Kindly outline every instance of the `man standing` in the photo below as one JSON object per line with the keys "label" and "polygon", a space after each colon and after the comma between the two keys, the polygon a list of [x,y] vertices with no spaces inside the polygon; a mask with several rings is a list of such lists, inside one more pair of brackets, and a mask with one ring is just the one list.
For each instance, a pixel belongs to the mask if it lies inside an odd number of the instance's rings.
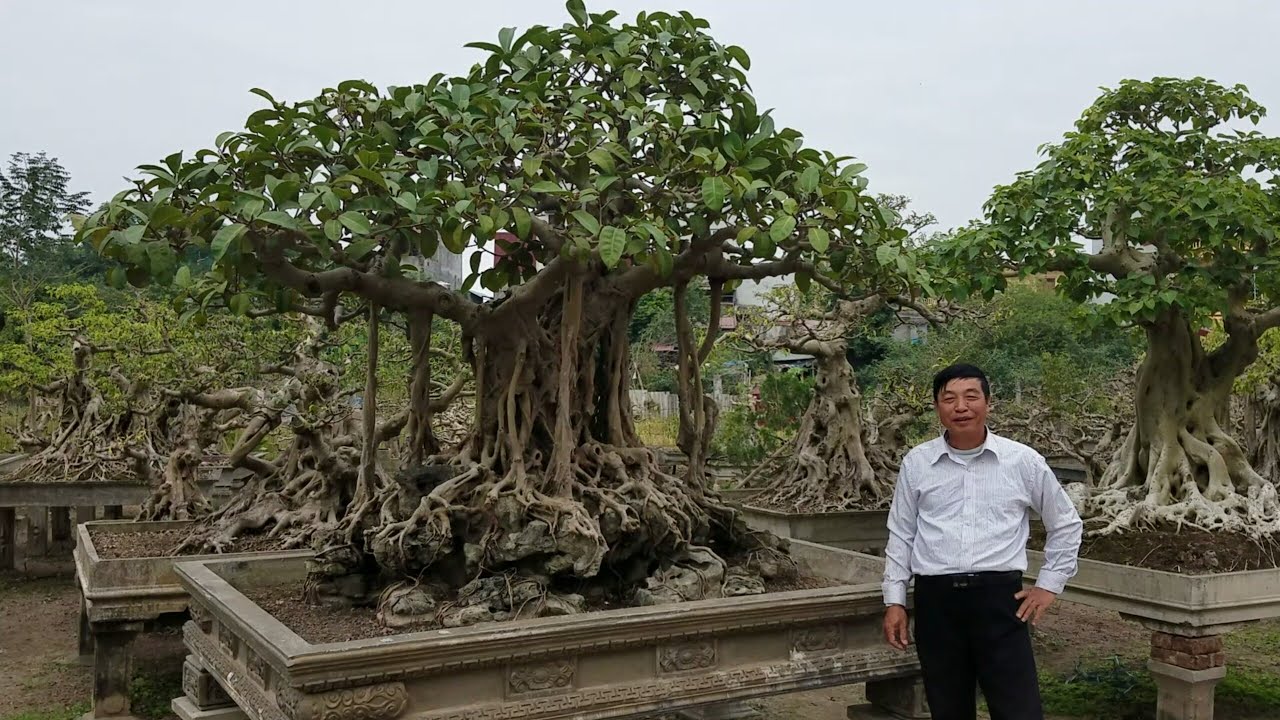
{"label": "man standing", "polygon": [[[910,642],[905,604],[909,580],[915,579],[915,635],[926,695],[934,720],[974,720],[976,713],[976,686],[981,686],[993,720],[1039,720],[1043,718],[1036,667],[1027,622],[1036,623],[1076,571],[1083,522],[1044,458],[1033,449],[990,432],[986,426],[990,397],[989,381],[978,367],[960,364],[945,368],[933,378],[934,408],[945,430],[942,435],[911,449],[902,462],[888,521],[889,532],[883,588],[885,605],[884,631],[887,642],[903,651]],[[1045,562],[1034,588],[1023,590],[1021,576],[1027,566],[1026,551],[1030,510],[1038,512],[1047,531]]]}

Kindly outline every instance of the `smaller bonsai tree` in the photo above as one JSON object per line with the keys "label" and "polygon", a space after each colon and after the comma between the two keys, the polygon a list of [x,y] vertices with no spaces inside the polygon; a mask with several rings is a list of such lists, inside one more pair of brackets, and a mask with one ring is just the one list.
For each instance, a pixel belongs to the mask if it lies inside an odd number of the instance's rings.
{"label": "smaller bonsai tree", "polygon": [[[1104,533],[1158,523],[1261,534],[1280,529],[1280,510],[1273,478],[1263,478],[1251,466],[1240,444],[1223,426],[1233,385],[1257,357],[1262,333],[1280,325],[1280,247],[1280,190],[1275,173],[1280,167],[1280,140],[1246,128],[1266,112],[1241,86],[1227,87],[1205,79],[1158,78],[1144,82],[1130,80],[1104,92],[1060,143],[1044,147],[1045,161],[996,190],[985,206],[985,221],[961,234],[950,250],[958,262],[987,262],[1027,274],[1057,271],[1059,291],[1080,302],[1098,301],[1100,315],[1115,324],[1135,324],[1145,332],[1147,349],[1136,378],[1133,424],[1115,452],[1098,488],[1081,504],[1094,532]],[[977,276],[971,288],[989,293],[1004,283],[991,266]],[[1217,347],[1207,348],[1202,331],[1215,318],[1220,320],[1226,337]],[[1084,252],[1084,240],[1097,243],[1097,252]]]}

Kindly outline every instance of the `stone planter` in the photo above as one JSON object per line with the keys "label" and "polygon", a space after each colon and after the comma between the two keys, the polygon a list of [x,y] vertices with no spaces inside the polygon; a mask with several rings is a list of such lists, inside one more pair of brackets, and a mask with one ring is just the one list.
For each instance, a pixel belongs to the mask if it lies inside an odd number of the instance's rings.
{"label": "stone planter", "polygon": [[[742,699],[846,683],[868,683],[883,706],[911,702],[919,665],[914,653],[894,651],[881,641],[880,560],[803,542],[792,554],[808,569],[830,568],[838,580],[860,583],[829,588],[704,601],[410,633],[340,643],[310,644],[242,593],[240,589],[300,581],[306,564],[297,556],[275,555],[183,561],[176,566],[177,575],[192,597],[192,620],[183,629],[194,677],[173,708],[187,720],[220,711],[192,694],[214,679],[243,713],[256,720],[381,720],[606,719],[679,712],[688,717],[738,717]],[[893,707],[908,718],[919,708]]]}
{"label": "stone planter", "polygon": [[[253,557],[262,553],[248,553],[208,556],[121,558],[102,558],[93,544],[92,529],[100,533],[149,533],[189,527],[190,521],[163,522],[101,521],[77,525],[74,557],[77,578],[82,594],[80,629],[80,653],[83,660],[91,657],[94,668],[93,718],[115,718],[130,717],[128,693],[132,667],[131,646],[138,633],[163,616],[184,613],[188,610],[189,596],[173,571],[176,559]],[[301,560],[312,555],[308,550],[284,554]]]}
{"label": "stone planter", "polygon": [[882,555],[888,541],[887,510],[871,510],[818,513],[790,513],[757,507],[744,503],[741,508],[747,522],[753,528],[768,531],[778,536],[822,544],[872,555]]}
{"label": "stone planter", "polygon": [[[1149,666],[1158,687],[1157,716],[1163,720],[1200,720],[1213,717],[1213,689],[1225,675],[1225,657],[1221,635],[1244,624],[1280,616],[1280,569],[1197,575],[1189,575],[1082,559],[1077,573],[1061,596],[1065,600],[1115,611],[1153,631]],[[1043,553],[1029,549],[1027,579],[1034,581],[1043,562]]]}

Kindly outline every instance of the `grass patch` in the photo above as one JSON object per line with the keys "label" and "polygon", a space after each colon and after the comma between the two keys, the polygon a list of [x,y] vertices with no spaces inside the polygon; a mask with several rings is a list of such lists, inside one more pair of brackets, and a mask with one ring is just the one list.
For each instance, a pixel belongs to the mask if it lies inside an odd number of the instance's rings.
{"label": "grass patch", "polygon": [[634,423],[637,434],[645,445],[652,447],[675,447],[677,443],[678,425],[678,419],[674,416],[669,417],[651,416],[634,419]]}
{"label": "grass patch", "polygon": [[[1155,716],[1156,686],[1143,661],[1126,660],[1117,656],[1104,661],[1078,665],[1071,673],[1041,673],[1040,686],[1044,708],[1047,714],[1092,720],[1152,720]],[[1257,713],[1256,717],[1269,717],[1280,704],[1280,675],[1270,672],[1229,666],[1227,675],[1216,688],[1215,703],[1221,717],[1243,717]]]}
{"label": "grass patch", "polygon": [[1218,686],[1215,697],[1216,705],[1239,712],[1261,712],[1274,713],[1280,706],[1280,677],[1275,674],[1246,668],[1233,668],[1229,666],[1227,675]]}
{"label": "grass patch", "polygon": [[35,712],[27,711],[13,715],[2,716],[0,720],[76,720],[90,711],[90,703],[84,702],[58,710]]}
{"label": "grass patch", "polygon": [[176,671],[164,671],[136,674],[130,686],[130,699],[133,715],[146,720],[158,720],[172,716],[171,701],[183,694],[181,665]]}
{"label": "grass patch", "polygon": [[1073,717],[1121,720],[1145,720],[1154,716],[1156,692],[1154,682],[1143,664],[1129,662],[1116,655],[1105,661],[1079,665],[1069,673],[1061,674],[1041,673],[1040,686],[1044,708],[1047,713]]}

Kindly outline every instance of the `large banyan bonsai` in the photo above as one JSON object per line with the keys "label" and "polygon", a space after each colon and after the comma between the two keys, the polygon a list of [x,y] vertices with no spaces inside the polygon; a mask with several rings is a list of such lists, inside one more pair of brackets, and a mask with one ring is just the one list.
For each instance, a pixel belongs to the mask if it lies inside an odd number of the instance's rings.
{"label": "large banyan bonsai", "polygon": [[[466,75],[381,91],[364,81],[346,81],[310,100],[288,105],[257,89],[270,105],[250,115],[245,131],[220,134],[214,147],[140,168],[146,175],[86,222],[79,235],[124,265],[112,275],[117,282],[171,281],[186,289],[194,314],[219,301],[242,313],[261,306],[334,308],[344,294],[412,318],[423,348],[434,317],[459,324],[477,388],[474,425],[461,445],[425,456],[421,466],[390,478],[375,466],[369,440],[354,484],[330,488],[342,497],[339,516],[312,540],[321,550],[317,578],[378,578],[377,585],[353,584],[370,594],[384,582],[427,575],[468,596],[483,592],[486,579],[502,582],[504,601],[535,595],[546,613],[565,606],[546,590],[623,591],[628,602],[660,602],[762,590],[758,577],[778,565],[774,539],[753,533],[705,484],[703,469],[716,409],[702,391],[700,369],[717,337],[719,304],[706,329],[696,328],[680,312],[689,284],[705,276],[715,297],[738,281],[793,274],[801,286],[818,276],[830,283],[874,260],[877,246],[900,243],[906,234],[866,191],[865,166],[803,146],[799,131],[778,128],[747,91],[748,54],[709,37],[706,22],[688,14],[642,13],[630,24],[613,24],[616,13],[586,14],[579,1],[568,3],[572,21],[558,28],[503,29],[496,43],[472,43],[488,55]],[[628,326],[638,298],[660,287],[674,287],[679,331],[680,443],[690,462],[684,477],[665,472],[634,431],[628,397]],[[469,254],[473,271],[461,292],[419,275],[409,258],[447,252]],[[464,292],[476,282],[495,296],[477,303]],[[198,274],[188,258],[211,254],[212,270]],[[425,416],[429,394],[421,393],[409,415]],[[502,611],[454,617],[464,622],[504,616]],[[519,238],[494,252],[503,228]],[[509,592],[512,578],[528,592]]]}

